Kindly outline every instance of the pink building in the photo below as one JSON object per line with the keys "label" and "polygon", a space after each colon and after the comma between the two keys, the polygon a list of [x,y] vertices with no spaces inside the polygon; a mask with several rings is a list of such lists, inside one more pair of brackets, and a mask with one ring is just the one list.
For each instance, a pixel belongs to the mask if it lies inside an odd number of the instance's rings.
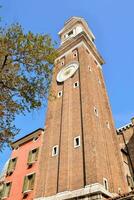
{"label": "pink building", "polygon": [[33,193],[34,185],[37,173],[38,165],[39,164],[38,159],[40,151],[40,147],[41,147],[44,130],[40,128],[16,141],[12,143],[12,151],[11,158],[10,158],[6,172],[6,176],[4,182],[5,182],[1,199],[14,200],[18,200],[25,199],[29,200],[33,199]]}

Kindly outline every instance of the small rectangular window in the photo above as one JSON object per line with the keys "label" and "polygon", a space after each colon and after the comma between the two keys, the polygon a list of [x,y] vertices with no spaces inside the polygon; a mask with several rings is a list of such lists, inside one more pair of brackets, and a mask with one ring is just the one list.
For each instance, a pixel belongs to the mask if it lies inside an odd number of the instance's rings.
{"label": "small rectangular window", "polygon": [[98,82],[101,86],[101,83],[100,79],[98,79]]}
{"label": "small rectangular window", "polygon": [[94,107],[94,112],[97,117],[98,117],[98,111],[96,107]]}
{"label": "small rectangular window", "polygon": [[73,87],[75,88],[79,87],[79,82],[78,81],[74,83]]}
{"label": "small rectangular window", "polygon": [[108,182],[106,178],[103,178],[103,184],[106,190],[108,190]]}
{"label": "small rectangular window", "polygon": [[80,136],[78,136],[74,138],[74,148],[80,147]]}
{"label": "small rectangular window", "polygon": [[37,161],[38,157],[39,148],[36,148],[34,149],[29,152],[28,159],[28,165],[31,165]]}
{"label": "small rectangular window", "polygon": [[16,166],[17,158],[12,158],[14,159],[10,159],[8,166],[7,173],[7,175],[11,175],[14,171]]}
{"label": "small rectangular window", "polygon": [[68,36],[69,36],[73,35],[73,31],[72,29],[69,33],[68,31]]}
{"label": "small rectangular window", "polygon": [[77,57],[77,53],[78,55],[77,50],[73,50],[72,54],[73,52],[73,57]]}
{"label": "small rectangular window", "polygon": [[88,70],[91,72],[92,71],[91,66],[88,65]]}
{"label": "small rectangular window", "polygon": [[29,192],[34,189],[35,175],[35,173],[27,175],[24,177],[23,188],[23,193]]}
{"label": "small rectangular window", "polygon": [[7,198],[8,198],[10,194],[11,186],[12,183],[10,182],[6,183],[5,182],[2,194],[2,199]]}
{"label": "small rectangular window", "polygon": [[61,66],[64,66],[64,61],[62,61],[61,64]]}
{"label": "small rectangular window", "polygon": [[53,147],[52,150],[52,157],[59,155],[58,154],[58,145],[57,145]]}
{"label": "small rectangular window", "polygon": [[106,121],[106,125],[109,130],[110,128],[110,126],[109,121]]}
{"label": "small rectangular window", "polygon": [[64,66],[65,64],[65,57],[62,57],[60,60],[61,66]]}
{"label": "small rectangular window", "polygon": [[59,91],[58,94],[58,98],[62,96],[62,91]]}

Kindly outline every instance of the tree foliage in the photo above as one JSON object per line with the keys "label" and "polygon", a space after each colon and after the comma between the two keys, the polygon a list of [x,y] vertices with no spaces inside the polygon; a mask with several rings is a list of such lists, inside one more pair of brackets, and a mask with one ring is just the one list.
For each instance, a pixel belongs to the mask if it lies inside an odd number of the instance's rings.
{"label": "tree foliage", "polygon": [[31,31],[25,34],[22,28],[19,24],[14,24],[7,28],[0,28],[0,149],[2,149],[5,143],[10,143],[11,140],[18,131],[14,124],[15,117],[19,114],[36,109],[40,107],[45,98],[47,98],[51,77],[52,71],[52,65],[56,55],[54,45],[49,35],[33,34]]}

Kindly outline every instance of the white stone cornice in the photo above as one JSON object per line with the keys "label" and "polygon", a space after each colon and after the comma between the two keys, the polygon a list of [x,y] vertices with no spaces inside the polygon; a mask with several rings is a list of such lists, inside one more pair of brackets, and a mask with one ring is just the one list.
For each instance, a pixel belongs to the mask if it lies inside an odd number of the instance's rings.
{"label": "white stone cornice", "polygon": [[91,196],[101,194],[102,196],[109,197],[111,198],[115,196],[115,194],[113,194],[106,190],[103,185],[99,184],[100,183],[96,183],[94,184],[88,185],[83,188],[77,190],[71,191],[67,191],[59,193],[55,194],[57,195],[46,197],[40,197],[33,200],[65,200],[74,198],[78,197]]}
{"label": "white stone cornice", "polygon": [[55,59],[55,63],[58,62],[56,61],[60,59],[65,56],[66,56],[72,52],[74,50],[79,47],[83,45],[90,53],[93,58],[97,63],[97,66],[101,68],[102,70],[102,67],[95,57],[91,51],[85,43],[86,42],[82,41],[80,42],[67,51],[63,54]]}

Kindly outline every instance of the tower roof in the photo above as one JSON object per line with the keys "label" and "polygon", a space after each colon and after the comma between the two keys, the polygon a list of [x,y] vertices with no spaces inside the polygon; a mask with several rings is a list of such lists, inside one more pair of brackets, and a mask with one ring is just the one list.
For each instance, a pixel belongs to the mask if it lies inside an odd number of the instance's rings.
{"label": "tower roof", "polygon": [[84,18],[80,17],[72,16],[74,17],[69,18],[64,24],[63,30],[62,28],[61,31],[58,33],[61,37],[61,34],[67,30],[67,29],[71,27],[77,23],[81,23],[85,28],[88,32],[94,41],[95,37],[88,25]]}

